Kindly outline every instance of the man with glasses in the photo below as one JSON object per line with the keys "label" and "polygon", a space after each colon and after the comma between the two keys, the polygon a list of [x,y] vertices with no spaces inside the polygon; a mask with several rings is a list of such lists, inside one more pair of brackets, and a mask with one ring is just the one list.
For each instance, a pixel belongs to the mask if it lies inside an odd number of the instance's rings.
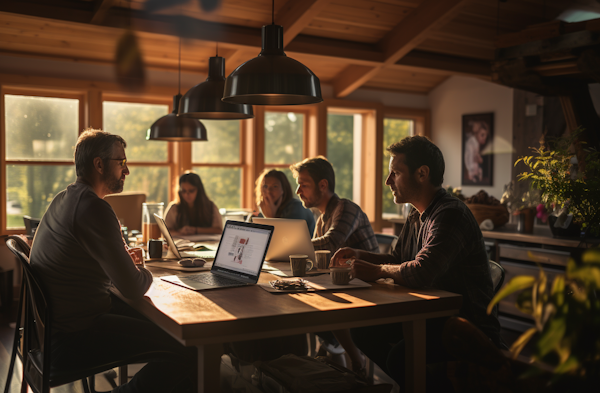
{"label": "man with glasses", "polygon": [[52,332],[53,356],[53,368],[68,370],[72,366],[85,367],[87,362],[94,364],[100,359],[118,359],[149,351],[166,351],[169,359],[149,363],[128,383],[117,388],[113,392],[177,392],[193,390],[196,353],[194,348],[186,348],[110,293],[109,289],[112,284],[128,299],[142,298],[152,283],[152,274],[142,266],[142,257],[129,250],[121,234],[119,221],[111,207],[103,198],[107,195],[122,192],[126,177],[129,173],[125,152],[126,142],[120,136],[97,130],[88,129],[81,134],[75,147],[76,181],[56,195],[43,217],[36,233],[31,252],[31,265],[47,288],[53,309]]}

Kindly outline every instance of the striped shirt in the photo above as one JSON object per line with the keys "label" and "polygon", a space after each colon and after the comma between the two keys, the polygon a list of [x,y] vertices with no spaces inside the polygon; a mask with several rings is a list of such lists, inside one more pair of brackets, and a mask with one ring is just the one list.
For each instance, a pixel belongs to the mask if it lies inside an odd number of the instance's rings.
{"label": "striped shirt", "polygon": [[316,224],[316,229],[312,240],[315,250],[330,250],[332,254],[340,248],[347,247],[373,252],[379,252],[378,243],[368,218],[358,205],[347,199],[340,199],[335,193],[329,201],[324,214],[319,217]]}

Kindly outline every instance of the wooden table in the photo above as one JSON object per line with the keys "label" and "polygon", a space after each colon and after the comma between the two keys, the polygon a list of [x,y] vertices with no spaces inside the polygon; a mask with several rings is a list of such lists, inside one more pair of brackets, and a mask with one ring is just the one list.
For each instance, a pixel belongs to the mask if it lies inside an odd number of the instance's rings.
{"label": "wooden table", "polygon": [[[159,276],[176,272],[160,269],[153,269],[154,283],[145,298],[137,301],[124,300],[183,344],[187,346],[196,346],[198,350],[199,382],[199,392],[219,392],[219,369],[222,352],[222,343],[347,328],[403,322],[407,346],[407,392],[425,392],[425,319],[456,314],[462,303],[462,296],[439,290],[412,290],[404,287],[374,284],[372,288],[292,294],[271,294],[257,286],[212,290],[196,292],[159,280]],[[278,278],[264,272],[260,277],[261,282]]]}

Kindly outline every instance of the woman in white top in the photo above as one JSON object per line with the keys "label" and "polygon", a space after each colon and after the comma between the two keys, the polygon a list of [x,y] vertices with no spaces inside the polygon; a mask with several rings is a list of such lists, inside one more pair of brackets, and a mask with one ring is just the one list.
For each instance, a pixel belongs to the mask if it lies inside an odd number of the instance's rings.
{"label": "woman in white top", "polygon": [[187,172],[180,177],[179,181],[178,202],[171,202],[167,208],[165,215],[165,222],[170,231],[174,235],[217,234],[222,233],[222,219],[217,206],[210,200],[206,194],[203,184],[200,178],[196,173],[191,172]]}

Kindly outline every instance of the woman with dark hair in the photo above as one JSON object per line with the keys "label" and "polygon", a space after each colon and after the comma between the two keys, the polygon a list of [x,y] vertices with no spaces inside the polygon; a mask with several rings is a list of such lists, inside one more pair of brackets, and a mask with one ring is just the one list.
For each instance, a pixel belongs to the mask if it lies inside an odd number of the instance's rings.
{"label": "woman with dark hair", "polygon": [[180,177],[179,181],[178,202],[171,202],[167,208],[165,215],[165,221],[167,226],[173,235],[216,234],[222,233],[222,219],[217,206],[210,200],[206,194],[201,178],[195,173],[191,172],[187,172]]}
{"label": "woman with dark hair", "polygon": [[279,170],[271,169],[265,169],[261,174],[256,181],[256,203],[264,217],[271,218],[281,218],[302,219],[306,220],[311,236],[314,232],[315,224],[315,220],[311,211],[303,207],[302,202],[295,198],[290,184],[285,174]]}

